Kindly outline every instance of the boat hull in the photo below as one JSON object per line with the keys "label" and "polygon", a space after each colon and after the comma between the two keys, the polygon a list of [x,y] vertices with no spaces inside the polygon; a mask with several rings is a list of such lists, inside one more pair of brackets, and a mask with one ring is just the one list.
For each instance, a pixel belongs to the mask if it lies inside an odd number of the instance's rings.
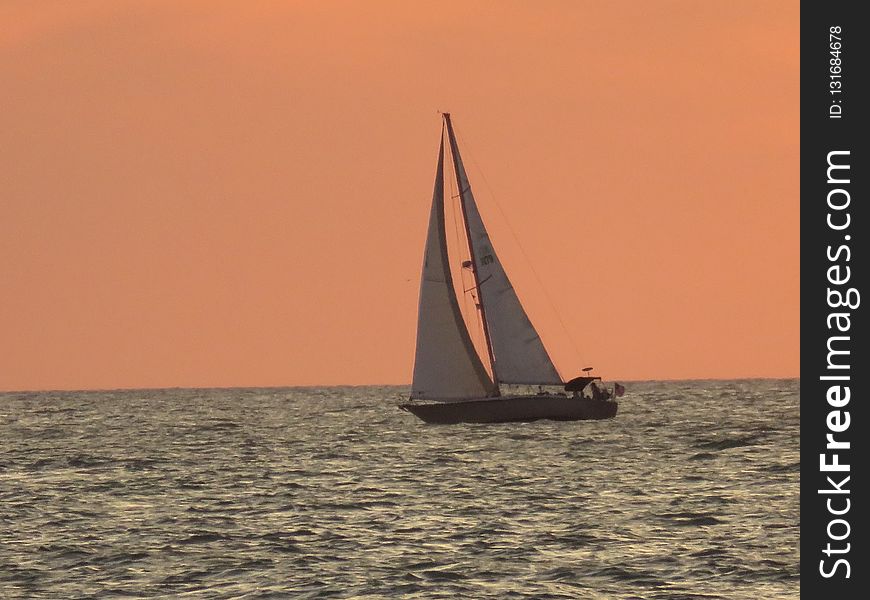
{"label": "boat hull", "polygon": [[402,409],[412,413],[427,423],[451,424],[460,423],[527,422],[546,419],[559,421],[596,420],[614,418],[618,409],[618,404],[613,401],[594,400],[587,398],[575,398],[562,395],[540,394],[538,395],[510,396],[458,402],[420,403],[412,402],[400,405]]}

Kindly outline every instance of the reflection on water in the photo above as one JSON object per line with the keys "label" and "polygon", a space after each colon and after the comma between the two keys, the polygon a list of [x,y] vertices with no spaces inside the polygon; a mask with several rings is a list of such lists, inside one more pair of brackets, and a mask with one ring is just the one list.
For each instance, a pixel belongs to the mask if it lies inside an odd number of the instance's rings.
{"label": "reflection on water", "polygon": [[405,390],[388,387],[143,391],[0,394],[0,598],[51,598],[186,595],[195,598],[348,598],[352,597],[469,598],[794,598],[799,590],[799,380],[631,383],[615,420],[595,422],[433,426],[395,408]]}

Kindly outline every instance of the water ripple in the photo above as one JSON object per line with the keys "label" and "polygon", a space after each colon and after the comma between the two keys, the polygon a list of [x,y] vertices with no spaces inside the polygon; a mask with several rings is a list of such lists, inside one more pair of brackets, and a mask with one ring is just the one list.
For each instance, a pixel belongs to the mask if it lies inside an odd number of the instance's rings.
{"label": "water ripple", "polygon": [[269,598],[640,598],[659,599],[794,598],[798,593],[799,380],[765,381],[632,383],[615,421],[429,427],[394,407],[405,396],[402,388],[380,387],[17,393],[0,396],[0,598],[117,597]]}

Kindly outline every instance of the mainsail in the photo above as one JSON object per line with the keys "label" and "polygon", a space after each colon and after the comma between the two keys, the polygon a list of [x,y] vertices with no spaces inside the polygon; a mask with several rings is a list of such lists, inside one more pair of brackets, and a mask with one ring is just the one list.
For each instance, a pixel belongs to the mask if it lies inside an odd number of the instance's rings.
{"label": "mainsail", "polygon": [[422,272],[419,305],[416,349],[411,398],[443,400],[478,398],[497,395],[498,391],[485,369],[472,343],[456,297],[447,252],[447,242],[445,226],[443,161],[444,157],[443,129]]}
{"label": "mainsail", "polygon": [[537,332],[527,315],[495,252],[473,197],[470,185],[459,152],[449,114],[444,115],[461,198],[478,288],[477,293],[485,315],[485,325],[489,339],[495,378],[497,382],[513,384],[547,384],[560,385],[562,381]]}

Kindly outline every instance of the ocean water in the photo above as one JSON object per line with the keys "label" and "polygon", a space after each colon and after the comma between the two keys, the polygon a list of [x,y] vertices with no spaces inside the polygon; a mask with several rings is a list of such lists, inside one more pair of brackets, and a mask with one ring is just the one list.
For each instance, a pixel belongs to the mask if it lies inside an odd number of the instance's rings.
{"label": "ocean water", "polygon": [[481,425],[427,425],[395,407],[406,391],[397,387],[171,390],[0,393],[0,598],[579,598],[602,599],[797,598],[799,589],[799,380],[631,382],[614,421]]}

